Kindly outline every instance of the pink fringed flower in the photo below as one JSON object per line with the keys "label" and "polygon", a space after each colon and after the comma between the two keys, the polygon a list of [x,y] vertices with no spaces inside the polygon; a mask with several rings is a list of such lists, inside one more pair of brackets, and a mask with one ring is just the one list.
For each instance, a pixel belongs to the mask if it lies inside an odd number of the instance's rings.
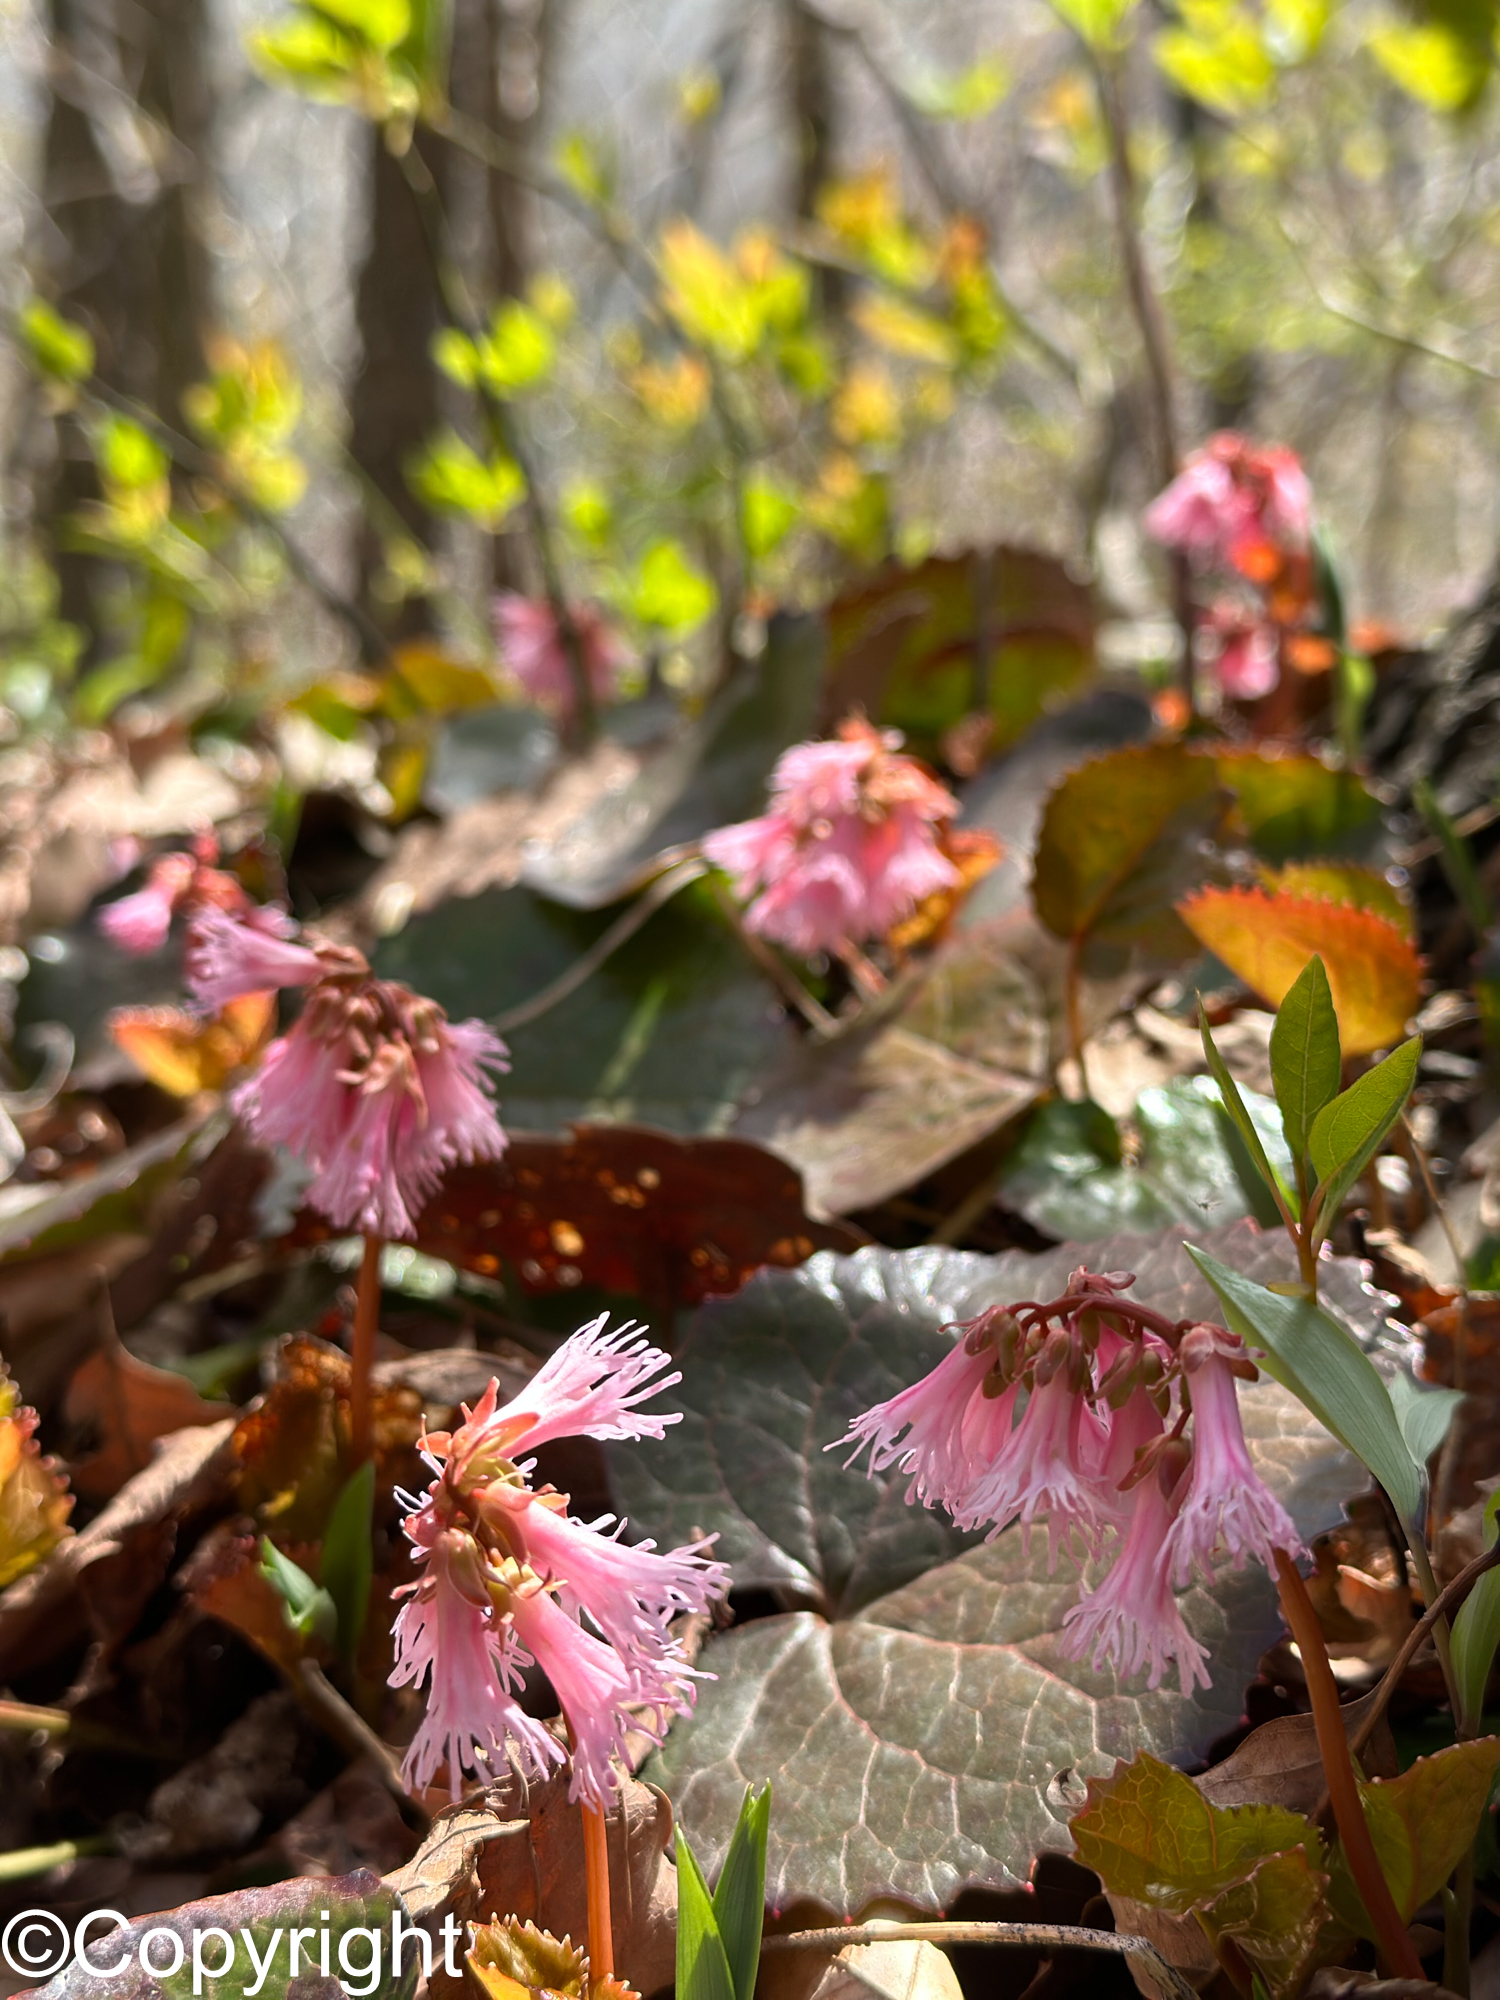
{"label": "pink fringed flower", "polygon": [[308,986],[320,979],[328,967],[317,951],[291,940],[296,926],[283,911],[267,906],[247,915],[216,908],[205,909],[195,919],[189,934],[185,960],[185,980],[195,1001],[206,1009],[215,1010],[249,993]]}
{"label": "pink fringed flower", "polygon": [[1273,1569],[1277,1550],[1301,1549],[1293,1522],[1253,1469],[1240,1423],[1235,1379],[1256,1373],[1237,1338],[1220,1327],[1171,1320],[1129,1297],[1133,1275],[1078,1270],[1059,1299],[990,1308],[968,1324],[938,1365],[911,1387],[854,1419],[838,1446],[852,1445],[851,1463],[868,1448],[871,1475],[895,1467],[909,1478],[906,1501],[943,1506],[965,1531],[989,1526],[991,1540],[1014,1521],[1024,1530],[1046,1521],[1052,1568],[1062,1547],[1110,1560],[1103,1580],[1065,1619],[1066,1651],[1131,1676],[1148,1669],[1152,1688],[1175,1659],[1185,1695],[1206,1678],[1206,1652],[1188,1632],[1172,1592],[1223,1550],[1238,1567],[1251,1554]]}
{"label": "pink fringed flower", "polygon": [[298,986],[311,989],[295,1024],[268,1046],[258,1068],[235,1092],[231,1104],[251,1135],[265,1146],[281,1146],[301,1159],[314,1175],[306,1198],[338,1227],[393,1239],[413,1236],[417,1214],[451,1165],[499,1158],[507,1142],[492,1100],[492,1074],[508,1070],[506,1046],[479,1020],[449,1023],[442,1007],[397,983],[375,979],[361,954],[349,947],[292,940],[290,921],[279,913],[258,912],[252,922],[221,911],[208,911],[196,919],[188,948],[188,982],[199,1004],[218,1007],[247,992]]}
{"label": "pink fringed flower", "polygon": [[1280,679],[1280,630],[1272,621],[1243,611],[1231,603],[1217,603],[1210,610],[1200,628],[1213,650],[1210,665],[1224,693],[1235,700],[1256,700],[1273,691]]}
{"label": "pink fringed flower", "polygon": [[251,922],[261,917],[236,878],[214,865],[218,859],[218,842],[211,832],[197,837],[191,852],[173,851],[160,856],[151,866],[144,887],[103,907],[96,919],[99,930],[121,949],[138,956],[159,950],[167,940],[174,917],[213,909],[247,914]]}
{"label": "pink fringed flower", "polygon": [[1186,1585],[1196,1566],[1212,1581],[1215,1551],[1225,1553],[1238,1570],[1251,1555],[1274,1571],[1275,1549],[1299,1554],[1303,1544],[1287,1512],[1254,1470],[1243,1433],[1236,1387],[1236,1369],[1246,1367],[1241,1343],[1222,1329],[1204,1326],[1192,1329],[1182,1341],[1181,1356],[1192,1404],[1192,1459],[1169,1549],[1174,1581]]}
{"label": "pink fringed flower", "polygon": [[959,885],[959,871],[941,848],[937,831],[957,810],[957,801],[913,760],[896,753],[900,738],[856,718],[843,724],[837,742],[800,744],[784,753],[771,778],[771,810],[761,818],[717,829],[702,842],[705,856],[732,876],[736,895],[748,904],[745,925],[805,957],[883,936],[929,895]]}
{"label": "pink fringed flower", "polygon": [[1257,448],[1235,433],[1216,433],[1200,451],[1190,455],[1179,474],[1146,510],[1145,525],[1153,538],[1208,564],[1227,564],[1258,581],[1265,547],[1291,554],[1305,553],[1311,534],[1312,504],[1310,485],[1296,455],[1284,447]]}
{"label": "pink fringed flower", "polygon": [[1195,1685],[1209,1686],[1206,1649],[1188,1632],[1172,1589],[1169,1543],[1176,1516],[1176,1501],[1163,1490],[1162,1475],[1154,1470],[1135,1487],[1129,1528],[1123,1546],[1099,1586],[1066,1613],[1063,1624],[1063,1650],[1069,1658],[1091,1657],[1095,1670],[1111,1664],[1123,1678],[1131,1678],[1149,1668],[1147,1687],[1157,1688],[1170,1662],[1176,1660],[1182,1695],[1191,1696]]}
{"label": "pink fringed flower", "polygon": [[[728,1586],[728,1570],[707,1558],[708,1541],[662,1553],[652,1543],[626,1544],[607,1518],[592,1525],[566,1515],[567,1496],[532,1487],[512,1454],[560,1435],[659,1437],[676,1414],[639,1411],[639,1403],[678,1377],[661,1374],[668,1358],[627,1328],[611,1337],[602,1318],[579,1330],[511,1403],[500,1407],[496,1382],[456,1431],[424,1440],[436,1476],[422,1501],[413,1500],[405,1528],[425,1569],[397,1623],[395,1685],[432,1681],[427,1714],[405,1760],[409,1781],[426,1784],[445,1761],[454,1797],[464,1769],[475,1771],[509,1753],[534,1772],[561,1758],[561,1744],[530,1717],[517,1717],[510,1693],[516,1669],[534,1663],[547,1673],[573,1742],[570,1795],[601,1806],[615,1786],[627,1728],[660,1740],[671,1715],[691,1708],[696,1678],[669,1626],[678,1614],[703,1612]],[[459,1633],[452,1664],[430,1637],[440,1605]],[[475,1612],[467,1628],[454,1598]]]}
{"label": "pink fringed flower", "polygon": [[[542,705],[569,714],[576,698],[569,653],[550,604],[506,591],[496,597],[494,611],[497,637],[504,664],[513,672],[527,694]],[[571,618],[591,690],[598,701],[608,700],[615,693],[620,673],[629,660],[629,652],[595,606],[584,604],[571,607]]]}

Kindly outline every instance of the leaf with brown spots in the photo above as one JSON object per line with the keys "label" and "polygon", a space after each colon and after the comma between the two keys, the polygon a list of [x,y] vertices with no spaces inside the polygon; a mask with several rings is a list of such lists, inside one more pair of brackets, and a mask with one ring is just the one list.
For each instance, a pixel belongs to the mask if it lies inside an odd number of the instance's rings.
{"label": "leaf with brown spots", "polygon": [[154,1441],[180,1429],[215,1424],[234,1412],[231,1403],[205,1401],[183,1375],[142,1362],[117,1341],[107,1342],[88,1357],[73,1374],[63,1403],[66,1421],[88,1429],[95,1437],[95,1449],[72,1468],[74,1490],[90,1499],[109,1498],[150,1462]]}
{"label": "leaf with brown spots", "polygon": [[[490,1276],[508,1264],[528,1292],[567,1290],[583,1284],[645,1299],[658,1310],[736,1291],[758,1268],[794,1268],[819,1248],[851,1248],[858,1239],[839,1225],[814,1222],[805,1211],[800,1175],[777,1156],[745,1140],[678,1137],[642,1126],[574,1126],[566,1137],[515,1133],[500,1162],[453,1169],[417,1220],[416,1248],[463,1268]],[[327,1236],[327,1225],[305,1211],[296,1228],[298,1241]]]}

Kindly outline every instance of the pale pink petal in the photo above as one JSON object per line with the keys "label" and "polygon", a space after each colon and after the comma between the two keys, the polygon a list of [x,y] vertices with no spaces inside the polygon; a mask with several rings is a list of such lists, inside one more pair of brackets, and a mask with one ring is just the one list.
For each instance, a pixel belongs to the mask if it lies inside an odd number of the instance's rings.
{"label": "pale pink petal", "polygon": [[245,921],[218,907],[200,909],[190,929],[185,964],[186,983],[196,1003],[203,1008],[215,1010],[249,993],[312,985],[323,975],[324,967],[317,953],[288,939],[292,924],[283,912],[258,913],[254,921]]}
{"label": "pale pink petal", "polygon": [[817,821],[859,811],[859,778],[873,758],[873,744],[867,740],[811,741],[791,747],[782,754],[772,774],[769,787],[773,805],[801,829]]}
{"label": "pale pink petal", "polygon": [[1189,1634],[1172,1590],[1168,1544],[1176,1510],[1154,1474],[1136,1486],[1129,1529],[1123,1545],[1099,1587],[1066,1613],[1063,1623],[1063,1650],[1066,1657],[1081,1659],[1089,1655],[1096,1670],[1112,1664],[1122,1679],[1130,1679],[1149,1667],[1148,1688],[1157,1688],[1170,1662],[1176,1660],[1182,1695],[1190,1697],[1196,1684],[1208,1687],[1207,1651]]}
{"label": "pale pink petal", "polygon": [[909,1388],[854,1419],[845,1437],[826,1449],[852,1445],[849,1465],[869,1446],[871,1476],[894,1463],[911,1476],[906,1501],[953,1508],[978,1481],[1009,1434],[1016,1395],[1014,1385],[998,1396],[985,1397],[982,1386],[996,1364],[994,1348],[988,1345],[971,1354],[968,1339],[961,1337],[933,1370]]}
{"label": "pale pink petal", "polygon": [[661,1439],[666,1425],[681,1421],[680,1414],[641,1411],[637,1406],[681,1380],[680,1372],[661,1373],[671,1366],[670,1356],[652,1345],[629,1320],[611,1334],[606,1312],[574,1333],[548,1360],[519,1394],[489,1417],[481,1429],[468,1426],[453,1439],[456,1456],[462,1434],[465,1454],[481,1449],[502,1449],[509,1458],[561,1436],[589,1436],[602,1440]]}
{"label": "pale pink petal", "polygon": [[1212,1581],[1215,1552],[1227,1555],[1236,1570],[1252,1555],[1273,1572],[1278,1547],[1293,1555],[1303,1552],[1302,1540],[1285,1509],[1260,1478],[1250,1458],[1241,1423],[1235,1377],[1227,1360],[1213,1354],[1188,1375],[1192,1404],[1192,1459],[1168,1549],[1176,1583],[1187,1584],[1196,1566]]}
{"label": "pale pink petal", "polygon": [[430,1555],[426,1575],[398,1612],[393,1632],[397,1660],[389,1678],[393,1686],[430,1684],[426,1715],[403,1761],[403,1778],[414,1790],[427,1786],[443,1763],[448,1765],[450,1795],[457,1800],[464,1769],[490,1779],[501,1775],[495,1766],[509,1755],[529,1774],[539,1777],[565,1760],[565,1748],[543,1724],[526,1714],[512,1692],[524,1662],[509,1624],[497,1622],[493,1612],[471,1601],[456,1585],[440,1550]]}
{"label": "pale pink petal", "polygon": [[1244,514],[1231,469],[1216,457],[1200,452],[1188,458],[1181,472],[1148,507],[1143,520],[1148,534],[1163,544],[1204,559],[1219,555]]}
{"label": "pale pink petal", "polygon": [[118,948],[134,955],[143,955],[161,949],[169,935],[174,909],[173,895],[148,882],[142,889],[115,901],[100,911],[96,920],[98,929]]}
{"label": "pale pink petal", "polygon": [[1276,627],[1268,622],[1255,622],[1223,627],[1219,650],[1213,662],[1213,670],[1225,694],[1236,700],[1256,700],[1271,692],[1280,679],[1278,635]]}
{"label": "pale pink petal", "polygon": [[1098,1463],[1100,1422],[1083,1397],[1071,1387],[1065,1370],[1033,1390],[1025,1410],[994,1461],[952,1511],[959,1525],[968,1528],[991,1523],[990,1541],[1017,1517],[1026,1528],[1046,1517],[1052,1567],[1072,1528],[1080,1530],[1086,1545],[1093,1545],[1103,1522],[1090,1462]]}
{"label": "pale pink petal", "polygon": [[773,813],[756,819],[731,824],[713,831],[703,839],[702,848],[707,859],[732,877],[735,894],[743,900],[751,896],[763,881],[775,879],[795,857],[798,834],[787,816]]}

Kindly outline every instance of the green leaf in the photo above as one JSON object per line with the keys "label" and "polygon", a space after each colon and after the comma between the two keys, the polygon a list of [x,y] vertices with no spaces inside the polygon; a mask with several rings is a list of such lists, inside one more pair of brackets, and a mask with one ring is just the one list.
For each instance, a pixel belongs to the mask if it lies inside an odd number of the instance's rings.
{"label": "green leaf", "polygon": [[715,1910],[700,1868],[679,1825],[676,1834],[677,1881],[678,1895],[676,1961],[676,1991],[682,2000],[737,2000],[736,1990]]}
{"label": "green leaf", "polygon": [[[1215,1687],[1187,1701],[1170,1685],[1152,1691],[1064,1656],[1061,1625],[1081,1586],[1070,1564],[1049,1572],[1046,1539],[1009,1531],[977,1547],[938,1514],[904,1504],[907,1478],[895,1467],[871,1480],[832,1450],[853,1416],[906,1387],[950,1351],[950,1325],[1000,1301],[1054,1296],[1083,1257],[1069,1244],[1035,1258],[1014,1252],[994,1259],[932,1248],[814,1257],[794,1272],[766,1272],[695,1314],[678,1338],[685,1418],[653,1452],[604,1447],[614,1509],[649,1522],[664,1545],[715,1529],[739,1586],[803,1608],[710,1637],[700,1665],[717,1675],[645,1770],[668,1790],[689,1838],[710,1872],[726,1853],[747,1783],[773,1778],[777,1805],[769,1828],[767,1894],[773,1908],[805,1896],[843,1914],[890,1895],[928,1910],[947,1906],[963,1884],[1001,1888],[1024,1878],[1034,1857],[1068,1842],[1050,1787],[1064,1765],[1100,1778],[1140,1750],[1177,1765],[1200,1759],[1217,1731],[1239,1717],[1245,1672],[1280,1625],[1273,1585],[1257,1565],[1193,1588],[1179,1600],[1188,1627],[1211,1652]],[[1276,1383],[1262,1380],[1241,1392],[1251,1457],[1307,1538],[1338,1519],[1353,1467],[1325,1429]],[[1175,1239],[1119,1236],[1087,1247],[1091,1268],[1134,1267],[1140,1296],[1171,1318],[1217,1317],[1213,1294]],[[1209,1241],[1263,1276],[1281,1278],[1293,1268],[1286,1241],[1243,1224]],[[1374,1306],[1349,1260],[1329,1260],[1327,1285],[1373,1328]]]}
{"label": "green leaf", "polygon": [[1237,1085],[1212,1038],[1206,1012],[1200,997],[1199,1008],[1200,1035],[1212,1078],[1217,1085],[1225,1112],[1232,1122],[1249,1154],[1251,1162],[1267,1189],[1279,1192],[1294,1217],[1298,1212],[1297,1196],[1269,1160],[1260,1132],[1251,1116]]}
{"label": "green leaf", "polygon": [[748,1787],[723,1868],[713,1894],[713,1912],[731,1971],[735,2000],[753,2000],[758,1967],[765,1906],[765,1883],[771,1788],[768,1782],[758,1792]]}
{"label": "green leaf", "polygon": [[496,308],[490,328],[477,349],[478,374],[494,394],[503,398],[527,389],[546,379],[556,363],[558,341],[552,329],[536,310],[520,300],[511,300]]}
{"label": "green leaf", "polygon": [[370,46],[381,51],[393,50],[408,34],[411,24],[410,0],[310,0],[315,10],[340,26],[357,34]]}
{"label": "green leaf", "polygon": [[525,495],[525,481],[518,464],[498,455],[486,463],[454,430],[440,433],[407,462],[407,479],[417,496],[436,511],[466,513],[490,529],[498,528]]}
{"label": "green leaf", "polygon": [[1294,1157],[1305,1156],[1314,1120],[1338,1093],[1341,1079],[1341,1054],[1338,1023],[1323,959],[1313,956],[1280,1005],[1270,1038],[1270,1056],[1275,1094],[1281,1110],[1286,1138]]}
{"label": "green leaf", "polygon": [[771,473],[761,470],[751,473],[745,480],[742,495],[742,530],[749,552],[758,559],[770,554],[781,542],[802,514],[801,502]]}
{"label": "green leaf", "polygon": [[1239,814],[1257,854],[1274,864],[1302,858],[1363,858],[1381,833],[1381,806],[1354,770],[1333,768],[1312,754],[1284,755],[1248,749],[1215,753],[1212,759],[1222,783],[1237,796]]}
{"label": "green leaf", "polygon": [[718,592],[712,580],[692,563],[679,541],[668,539],[656,542],[642,559],[631,589],[631,609],[641,622],[678,637],[692,631],[710,615],[718,601]]}
{"label": "green leaf", "polygon": [[[1393,1779],[1360,1783],[1360,1792],[1376,1853],[1403,1921],[1409,1921],[1423,1904],[1437,1895],[1471,1844],[1500,1766],[1500,1736],[1456,1743],[1415,1762]],[[1331,1867],[1330,1900],[1338,1916],[1359,1935],[1373,1936],[1369,1921],[1341,1853],[1335,1851]]]}
{"label": "green leaf", "polygon": [[1295,1393],[1311,1412],[1358,1457],[1388,1493],[1404,1521],[1415,1521],[1422,1499],[1422,1476],[1413,1462],[1384,1379],[1354,1339],[1325,1310],[1304,1298],[1273,1292],[1190,1244],[1187,1250],[1223,1303],[1228,1325],[1255,1346],[1268,1350],[1267,1371]]}
{"label": "green leaf", "polygon": [[1439,21],[1396,23],[1377,29],[1369,38],[1369,47],[1384,70],[1405,92],[1436,111],[1451,113],[1465,110],[1476,101],[1488,81],[1491,65],[1485,43]]}
{"label": "green leaf", "polygon": [[952,75],[933,74],[917,79],[908,87],[908,95],[920,110],[930,118],[963,122],[983,117],[1002,101],[1010,86],[1009,66],[999,54],[991,53],[979,58],[964,71]]}
{"label": "green leaf", "polygon": [[1308,1152],[1319,1181],[1321,1198],[1316,1233],[1320,1242],[1334,1226],[1344,1197],[1399,1117],[1415,1080],[1422,1045],[1419,1037],[1412,1037],[1316,1114],[1309,1136]]}
{"label": "green leaf", "polygon": [[261,1573],[283,1601],[288,1626],[305,1639],[314,1639],[331,1647],[337,1643],[337,1613],[332,1596],[293,1561],[278,1550],[268,1537],[263,1536],[261,1542],[262,1559]]}
{"label": "green leaf", "polygon": [[260,68],[273,78],[321,99],[342,97],[358,54],[357,42],[331,22],[311,13],[298,13],[253,32],[248,39],[249,52]]}
{"label": "green leaf", "polygon": [[44,299],[34,296],[21,308],[18,318],[19,329],[32,363],[43,373],[57,380],[75,384],[86,380],[93,372],[95,356],[93,340],[84,328],[61,317]]}
{"label": "green leaf", "polygon": [[1191,1779],[1150,1755],[1140,1755],[1105,1781],[1090,1781],[1086,1806],[1069,1821],[1079,1860],[1099,1874],[1108,1892],[1181,1914],[1245,1875],[1257,1860],[1294,1848],[1321,1858],[1322,1839],[1312,1821],[1281,1806],[1259,1804],[1224,1809],[1211,1804]]}
{"label": "green leaf", "polygon": [[344,1485],[333,1507],[323,1539],[320,1566],[323,1585],[335,1605],[339,1650],[345,1661],[353,1661],[364,1629],[373,1571],[372,1528],[374,1494],[374,1464],[367,1460]]}
{"label": "green leaf", "polygon": [[1124,45],[1124,26],[1133,9],[1134,0],[1050,0],[1054,11],[1092,48],[1103,51],[1114,50]]}
{"label": "green leaf", "polygon": [[1036,849],[1032,891],[1038,916],[1056,936],[1077,943],[1092,937],[1117,946],[1144,945],[1169,958],[1191,956],[1195,946],[1171,907],[1202,873],[1197,844],[1218,823],[1224,803],[1213,762],[1170,742],[1131,747],[1090,760],[1067,774],[1048,798]]}
{"label": "green leaf", "polygon": [[129,490],[151,486],[165,476],[170,466],[168,455],[148,432],[128,418],[110,414],[98,425],[93,435],[93,444],[101,476],[114,485]]}
{"label": "green leaf", "polygon": [[[1229,1141],[1236,1128],[1213,1078],[1176,1078],[1141,1092],[1132,1121],[1135,1143],[1124,1160],[1120,1130],[1098,1104],[1053,1098],[1032,1115],[1000,1185],[1001,1200],[1053,1235],[1084,1242],[1116,1230],[1155,1231],[1176,1222],[1223,1224],[1255,1211]],[[1274,1108],[1267,1099],[1254,1100],[1253,1113],[1238,1101],[1263,1153],[1269,1145],[1284,1170],[1288,1167]]]}
{"label": "green leaf", "polygon": [[1328,1878],[1301,1846],[1263,1859],[1242,1879],[1224,1888],[1195,1914],[1217,1953],[1222,1939],[1231,1939],[1251,1967],[1261,1990],[1272,2000],[1298,2000],[1312,1966],[1340,1956],[1350,1941],[1334,1919],[1327,1900]]}
{"label": "green leaf", "polygon": [[[1475,1727],[1482,1712],[1491,1669],[1500,1640],[1500,1570],[1489,1570],[1478,1579],[1452,1621],[1451,1647],[1454,1670],[1466,1727]],[[1484,1511],[1482,1532],[1484,1548],[1493,1548],[1500,1533],[1500,1491],[1491,1494]]]}
{"label": "green leaf", "polygon": [[1391,1379],[1389,1390],[1401,1429],[1414,1463],[1423,1470],[1441,1445],[1464,1398],[1462,1392],[1442,1387],[1420,1387],[1414,1379],[1402,1372]]}

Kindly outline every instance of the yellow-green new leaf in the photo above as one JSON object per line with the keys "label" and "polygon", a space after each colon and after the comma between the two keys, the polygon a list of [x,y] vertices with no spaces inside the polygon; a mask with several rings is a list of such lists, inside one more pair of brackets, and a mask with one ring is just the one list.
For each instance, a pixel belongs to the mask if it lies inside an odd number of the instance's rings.
{"label": "yellow-green new leaf", "polygon": [[1401,1114],[1415,1079],[1422,1045],[1419,1037],[1409,1039],[1316,1114],[1308,1138],[1307,1150],[1318,1178],[1321,1198],[1316,1234],[1320,1242],[1332,1229],[1345,1196]]}
{"label": "yellow-green new leaf", "polygon": [[1335,1921],[1327,1899],[1329,1876],[1310,1862],[1307,1851],[1300,1846],[1265,1857],[1244,1878],[1229,1885],[1196,1911],[1197,1919],[1217,1951],[1222,1939],[1231,1938],[1257,1975],[1269,2000],[1297,2000],[1309,1972],[1337,1942],[1350,1942]]}

